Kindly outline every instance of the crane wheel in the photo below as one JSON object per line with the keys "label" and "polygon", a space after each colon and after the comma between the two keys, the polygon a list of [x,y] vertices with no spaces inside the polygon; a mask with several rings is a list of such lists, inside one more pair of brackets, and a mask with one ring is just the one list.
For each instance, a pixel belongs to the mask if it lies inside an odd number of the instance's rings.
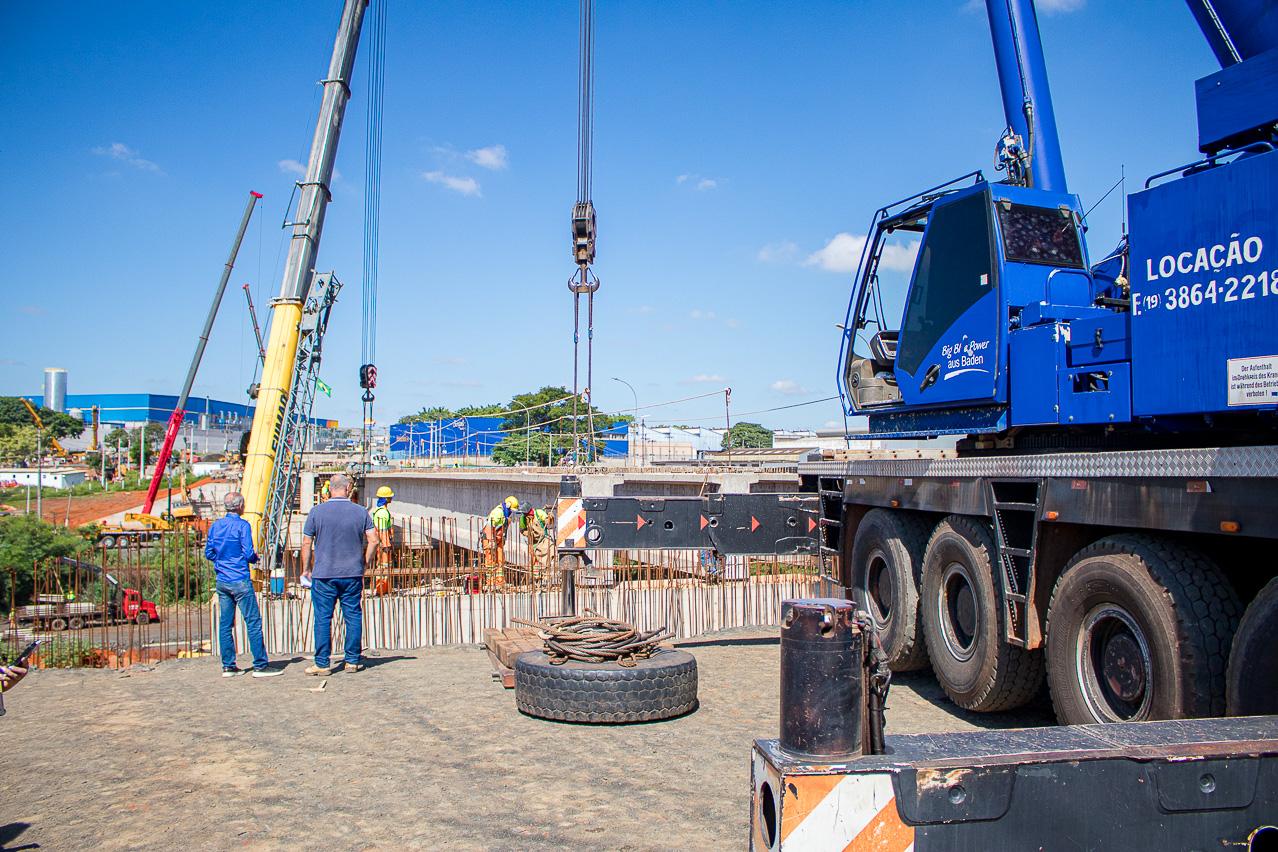
{"label": "crane wheel", "polygon": [[1241,609],[1238,597],[1218,566],[1205,556],[1179,544],[1147,535],[1127,534],[1103,538],[1074,555],[1057,582],[1049,604],[1046,647],[1049,686],[1057,719],[1064,724],[1213,717],[1224,713],[1227,658]]}
{"label": "crane wheel", "polygon": [[1278,714],[1278,638],[1278,577],[1269,581],[1247,608],[1240,622],[1232,644],[1227,673],[1226,701],[1228,713],[1233,716]]}
{"label": "crane wheel", "polygon": [[636,661],[633,666],[622,666],[616,663],[584,663],[571,661],[553,666],[544,652],[532,651],[520,655],[515,664],[516,703],[520,711],[531,716],[559,721],[610,724],[654,721],[684,715],[696,709],[698,681],[696,659],[686,651],[660,650],[649,658]]}
{"label": "crane wheel", "polygon": [[959,706],[971,711],[986,712],[1013,709],[1033,699],[1042,688],[1044,659],[1038,650],[1031,651],[1006,643],[1006,611],[995,579],[994,558],[995,550],[988,521],[951,514],[936,527],[928,543],[924,558],[921,604],[923,631],[934,673],[947,695]]}
{"label": "crane wheel", "polygon": [[905,512],[874,508],[864,516],[857,527],[851,551],[851,590],[858,609],[868,612],[893,671],[908,671],[926,668],[928,660],[926,646],[919,628],[919,584],[930,527],[925,519]]}

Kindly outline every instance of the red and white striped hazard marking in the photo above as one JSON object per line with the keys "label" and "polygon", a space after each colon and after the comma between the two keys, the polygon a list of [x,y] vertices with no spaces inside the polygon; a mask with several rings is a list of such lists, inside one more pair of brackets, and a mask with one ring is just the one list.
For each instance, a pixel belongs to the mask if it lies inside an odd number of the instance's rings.
{"label": "red and white striped hazard marking", "polygon": [[839,850],[861,852],[911,852],[914,848],[914,829],[900,820],[889,774],[786,775],[782,778],[756,754],[755,805],[752,816],[754,849],[772,852],[801,852],[805,850]]}
{"label": "red and white striped hazard marking", "polygon": [[586,546],[585,532],[586,524],[586,515],[582,498],[570,498],[560,497],[557,502],[557,544],[559,548],[579,549]]}

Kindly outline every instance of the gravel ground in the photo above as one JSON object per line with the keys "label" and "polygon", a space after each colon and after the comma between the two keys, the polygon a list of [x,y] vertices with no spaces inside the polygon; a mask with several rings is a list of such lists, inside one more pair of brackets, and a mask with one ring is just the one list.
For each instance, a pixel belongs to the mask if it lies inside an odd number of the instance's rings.
{"label": "gravel ground", "polygon": [[[777,643],[772,637],[739,634],[681,645],[699,659],[701,707],[682,719],[637,726],[592,727],[537,721],[515,711],[513,694],[491,681],[488,655],[479,647],[451,647],[370,658],[365,672],[332,674],[323,690],[295,659],[282,677],[222,679],[212,659],[170,661],[150,669],[39,671],[6,698],[9,714],[0,721],[5,754],[0,774],[0,847],[7,849],[234,849],[315,848],[348,849],[715,849],[744,847],[748,830],[750,744],[755,737],[774,736],[778,725]],[[898,676],[889,699],[889,734],[1051,724],[1045,704],[1012,714],[970,716],[947,703],[930,674]]]}

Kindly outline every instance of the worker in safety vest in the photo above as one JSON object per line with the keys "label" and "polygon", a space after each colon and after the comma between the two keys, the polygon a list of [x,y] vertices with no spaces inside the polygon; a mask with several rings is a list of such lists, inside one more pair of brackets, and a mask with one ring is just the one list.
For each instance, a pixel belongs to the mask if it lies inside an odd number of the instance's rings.
{"label": "worker in safety vest", "polygon": [[552,527],[549,507],[543,508],[528,507],[520,518],[520,527],[527,539],[531,556],[531,567],[535,573],[538,567],[549,569],[554,540],[550,531]]}
{"label": "worker in safety vest", "polygon": [[481,542],[486,568],[502,568],[505,564],[504,546],[507,528],[511,514],[519,510],[519,500],[513,496],[509,496],[490,512],[481,532]]}
{"label": "worker in safety vest", "polygon": [[322,483],[320,489],[320,501],[324,502],[328,500],[330,496],[330,487],[329,482],[326,478]]}
{"label": "worker in safety vest", "polygon": [[372,518],[379,542],[379,549],[378,566],[388,566],[391,561],[391,554],[393,527],[393,519],[389,506],[394,496],[393,490],[387,486],[380,486],[376,493],[376,505],[372,513]]}

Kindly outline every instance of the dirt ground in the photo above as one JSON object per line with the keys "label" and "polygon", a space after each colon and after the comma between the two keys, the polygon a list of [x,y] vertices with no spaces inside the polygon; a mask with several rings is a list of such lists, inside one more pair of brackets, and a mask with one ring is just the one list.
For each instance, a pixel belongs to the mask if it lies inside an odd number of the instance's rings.
{"label": "dirt ground", "polygon": [[[329,676],[324,689],[294,660],[282,677],[222,679],[216,662],[208,658],[166,662],[150,669],[37,671],[5,699],[9,714],[0,720],[0,847],[7,849],[278,849],[743,849],[748,830],[750,744],[754,738],[775,736],[778,724],[778,646],[774,638],[754,631],[681,644],[699,660],[701,707],[682,719],[636,726],[596,727],[552,723],[521,716],[514,707],[514,695],[493,682],[487,653],[472,645],[369,658],[365,672]],[[948,704],[930,674],[898,676],[889,695],[889,734],[1052,724],[1045,704],[1012,714],[973,716]]]}

